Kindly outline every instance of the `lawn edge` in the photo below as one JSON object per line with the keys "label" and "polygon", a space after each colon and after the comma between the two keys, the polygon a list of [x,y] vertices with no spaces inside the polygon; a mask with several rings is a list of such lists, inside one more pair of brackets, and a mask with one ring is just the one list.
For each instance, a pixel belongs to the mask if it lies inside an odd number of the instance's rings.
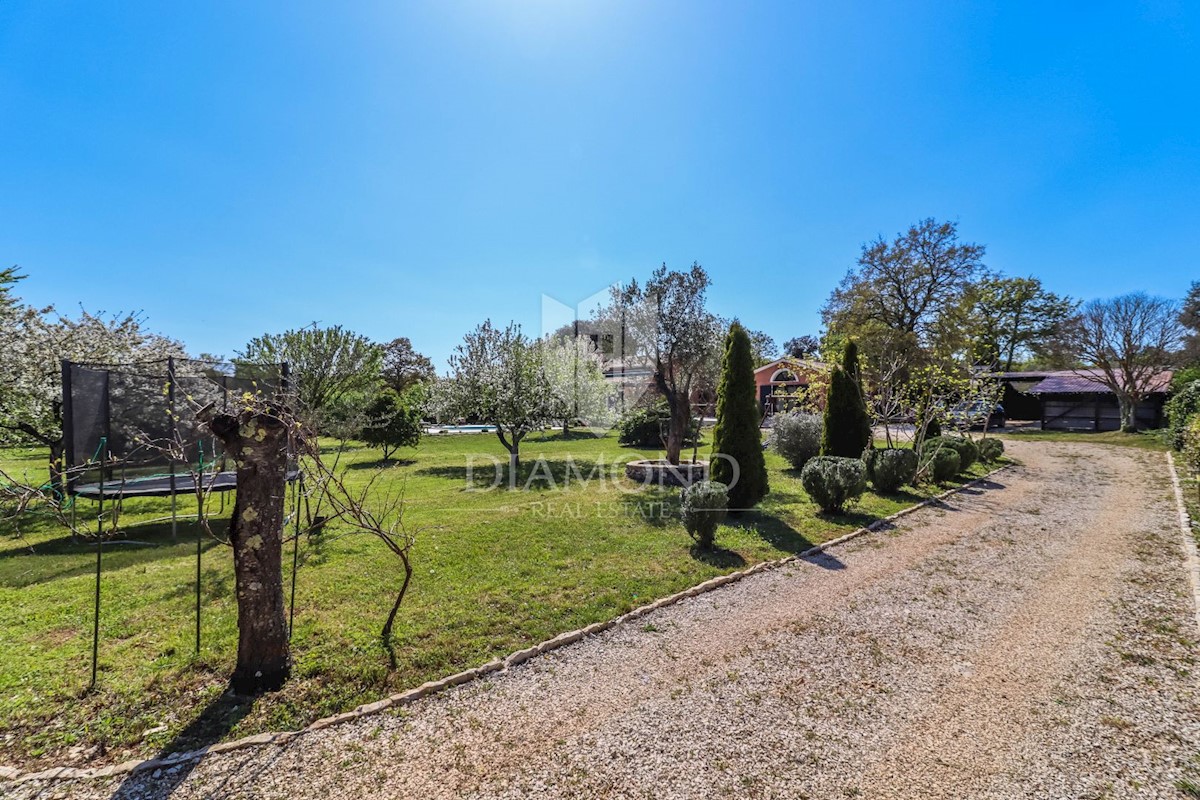
{"label": "lawn edge", "polygon": [[[892,522],[984,482],[998,473],[1018,464],[1009,462],[961,485],[947,490],[841,536],[786,557],[757,563],[742,570],[718,576],[634,609],[620,616],[557,635],[540,643],[486,663],[358,707],[350,711],[317,720],[300,730],[262,733],[197,749],[146,759],[137,759],[103,767],[54,767],[32,773],[0,765],[0,779],[13,783],[62,780],[94,780],[171,767],[212,755],[268,744],[282,744],[302,735],[378,713],[394,707],[402,707],[455,686],[465,684],[494,673],[506,671],[544,653],[553,651],[645,616],[654,611],[709,592],[759,573],[797,563],[819,553],[880,529]],[[1168,452],[1168,462],[1186,533],[1190,530],[1174,465]],[[1193,543],[1191,551],[1193,589],[1200,604],[1200,563]],[[1200,625],[1200,608],[1198,604],[1197,620]]]}
{"label": "lawn edge", "polygon": [[1192,604],[1197,629],[1200,630],[1200,558],[1191,525],[1191,521],[1183,495],[1182,488],[1172,453],[1168,450],[1166,457],[1178,513],[1178,520],[1183,541],[1184,561],[1192,593]]}

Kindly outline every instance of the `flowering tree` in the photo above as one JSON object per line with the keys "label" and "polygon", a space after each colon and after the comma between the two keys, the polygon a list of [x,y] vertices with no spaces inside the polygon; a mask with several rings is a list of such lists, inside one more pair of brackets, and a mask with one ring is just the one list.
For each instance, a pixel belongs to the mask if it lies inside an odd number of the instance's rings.
{"label": "flowering tree", "polygon": [[182,344],[166,337],[146,331],[138,314],[95,314],[82,310],[77,318],[58,314],[53,307],[38,309],[24,305],[11,295],[11,287],[21,278],[12,270],[6,270],[7,280],[0,274],[0,344],[0,432],[5,438],[32,441],[49,448],[52,483],[59,483],[63,450],[61,360],[66,359],[78,362],[136,364],[186,355]]}
{"label": "flowering tree", "polygon": [[440,416],[456,419],[476,420],[496,427],[497,436],[510,455],[510,480],[514,480],[519,463],[519,449],[522,439],[532,431],[545,426],[555,418],[552,387],[544,366],[544,352],[540,344],[523,335],[519,326],[511,322],[505,329],[495,328],[489,319],[467,335],[449,359],[451,374],[437,385],[434,397]]}
{"label": "flowering tree", "polygon": [[605,378],[600,365],[600,355],[591,340],[583,337],[562,336],[541,341],[543,368],[551,389],[550,414],[556,422],[560,422],[565,436],[574,421],[581,420],[594,424],[601,423],[610,413],[610,399],[614,392],[613,387]]}

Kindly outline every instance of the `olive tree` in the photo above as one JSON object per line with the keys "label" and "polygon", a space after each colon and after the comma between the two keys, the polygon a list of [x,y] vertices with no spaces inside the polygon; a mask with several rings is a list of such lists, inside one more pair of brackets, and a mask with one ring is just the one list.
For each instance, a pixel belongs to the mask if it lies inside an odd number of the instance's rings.
{"label": "olive tree", "polygon": [[626,285],[613,288],[611,305],[604,313],[611,318],[620,318],[626,333],[626,358],[645,358],[653,364],[655,387],[667,402],[670,414],[666,443],[666,457],[669,463],[678,464],[685,437],[692,420],[691,395],[698,382],[719,360],[722,330],[720,320],[706,308],[706,292],[711,282],[706,272],[698,263],[685,272],[670,270],[664,264],[653,272],[649,280],[642,286],[635,280]]}

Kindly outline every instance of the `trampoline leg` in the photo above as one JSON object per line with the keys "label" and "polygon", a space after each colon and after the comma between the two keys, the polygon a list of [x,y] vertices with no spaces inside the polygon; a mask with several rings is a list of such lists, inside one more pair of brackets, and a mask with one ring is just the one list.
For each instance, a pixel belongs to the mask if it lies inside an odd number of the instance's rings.
{"label": "trampoline leg", "polygon": [[177,497],[174,491],[171,492],[171,533],[173,542],[177,540],[177,535],[178,531],[177,526]]}

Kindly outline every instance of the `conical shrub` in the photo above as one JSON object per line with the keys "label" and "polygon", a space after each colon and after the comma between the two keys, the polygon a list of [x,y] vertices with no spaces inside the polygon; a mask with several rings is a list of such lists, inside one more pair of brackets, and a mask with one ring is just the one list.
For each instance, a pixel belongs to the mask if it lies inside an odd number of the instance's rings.
{"label": "conical shrub", "polygon": [[716,427],[714,432],[713,459],[710,472],[712,480],[726,484],[729,488],[729,507],[733,510],[748,509],[757,504],[769,491],[768,479],[761,439],[760,424],[761,420],[754,377],[751,341],[745,329],[735,320],[726,338],[718,394]]}
{"label": "conical shrub", "polygon": [[844,351],[843,364],[832,373],[828,391],[822,445],[822,455],[852,458],[860,458],[871,441],[872,433],[859,376],[857,346],[852,342],[848,342]]}

